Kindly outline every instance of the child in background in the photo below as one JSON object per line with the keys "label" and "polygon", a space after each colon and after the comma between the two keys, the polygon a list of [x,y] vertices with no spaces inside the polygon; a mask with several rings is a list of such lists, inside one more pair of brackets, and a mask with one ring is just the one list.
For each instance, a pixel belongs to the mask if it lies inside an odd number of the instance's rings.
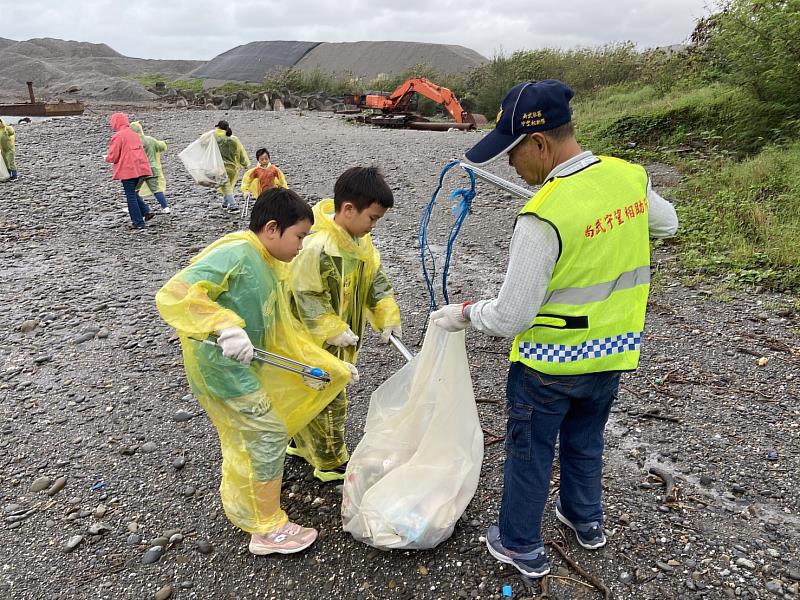
{"label": "child in background", "polygon": [[112,164],[112,178],[121,181],[126,199],[128,211],[134,231],[141,232],[145,229],[145,222],[153,218],[154,214],[149,207],[135,191],[140,177],[148,177],[153,174],[140,136],[130,129],[128,116],[124,113],[118,112],[112,114],[109,118],[109,123],[115,132],[110,140],[108,152],[104,157],[105,161]]}
{"label": "child in background", "polygon": [[7,124],[0,118],[0,159],[4,162],[5,166],[9,173],[9,179],[14,180],[18,178],[18,174],[15,162],[15,132],[14,128]]}
{"label": "child in background", "polygon": [[252,198],[258,198],[260,194],[274,187],[278,187],[288,189],[288,184],[282,171],[276,166],[272,164],[269,152],[266,148],[261,148],[256,151],[257,166],[245,172],[242,179],[241,190],[247,202]]}
{"label": "child in background", "polygon": [[[156,304],[163,319],[179,333],[186,373],[194,396],[207,412],[219,435],[223,461],[220,491],[225,512],[231,523],[251,534],[249,552],[258,555],[275,553],[288,554],[302,551],[315,541],[318,531],[290,522],[279,504],[286,446],[290,435],[309,421],[343,389],[349,378],[358,379],[354,366],[345,365],[318,347],[291,312],[286,286],[287,263],[297,255],[314,220],[310,207],[292,191],[274,188],[259,198],[253,207],[248,230],[232,233],[211,244],[191,261],[190,265],[169,280],[156,295]],[[254,345],[273,353],[317,366],[330,373],[331,380],[327,388],[309,387],[299,375],[254,361]],[[201,343],[213,335],[219,347]]]}
{"label": "child in background", "polygon": [[[342,360],[355,365],[367,320],[387,344],[391,335],[401,336],[400,312],[390,283],[381,265],[380,256],[373,244],[370,233],[377,222],[394,203],[392,192],[377,168],[352,167],[339,177],[334,188],[334,199],[324,199],[314,206],[315,225],[304,243],[302,251],[290,265],[293,308],[306,325],[318,344]],[[290,455],[301,456],[314,467],[314,476],[324,482],[343,479],[349,456],[345,442],[346,395],[343,390],[309,425],[294,436],[294,444],[286,449]]]}
{"label": "child in background", "polygon": [[141,177],[136,187],[137,196],[154,196],[161,207],[161,212],[167,214],[171,212],[164,194],[166,190],[166,182],[161,161],[161,154],[168,148],[165,142],[144,134],[142,125],[138,120],[130,123],[130,129],[137,133],[142,141],[151,169],[152,175],[148,177]]}
{"label": "child in background", "polygon": [[217,189],[223,196],[222,208],[236,213],[239,209],[234,196],[234,188],[239,176],[241,169],[247,169],[250,165],[250,161],[244,148],[239,139],[233,133],[227,121],[222,120],[215,127],[214,134],[226,169],[227,181]]}

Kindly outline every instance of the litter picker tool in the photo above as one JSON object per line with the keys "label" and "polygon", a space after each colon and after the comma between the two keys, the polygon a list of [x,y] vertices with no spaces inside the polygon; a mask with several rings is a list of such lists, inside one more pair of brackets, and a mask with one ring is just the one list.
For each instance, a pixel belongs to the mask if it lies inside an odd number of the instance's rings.
{"label": "litter picker tool", "polygon": [[458,165],[466,171],[471,172],[478,178],[493,184],[498,187],[516,196],[527,200],[531,198],[535,193],[521,186],[515,184],[492,173],[474,166],[461,160]]}
{"label": "litter picker tool", "polygon": [[240,216],[241,219],[247,219],[251,207],[250,207],[252,200],[252,196],[247,193],[243,195],[243,201]]}
{"label": "litter picker tool", "polygon": [[392,345],[396,348],[405,359],[409,362],[413,359],[415,355],[408,348],[400,339],[393,335],[390,335],[389,340]]}
{"label": "litter picker tool", "polygon": [[[314,367],[255,347],[253,359],[302,376],[313,380],[327,384],[331,381],[330,375],[321,368]],[[195,338],[190,339],[212,346],[220,347],[215,338],[208,338],[203,340],[199,340]]]}

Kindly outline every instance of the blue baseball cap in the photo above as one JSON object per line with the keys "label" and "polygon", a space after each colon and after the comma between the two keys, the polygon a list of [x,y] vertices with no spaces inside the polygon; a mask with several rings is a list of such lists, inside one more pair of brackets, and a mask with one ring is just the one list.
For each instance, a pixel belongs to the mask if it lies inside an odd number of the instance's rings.
{"label": "blue baseball cap", "polygon": [[551,130],[571,121],[571,110],[568,103],[575,94],[567,85],[557,80],[550,79],[538,81],[530,81],[519,84],[510,90],[503,100],[497,117],[495,129],[488,134],[464,154],[469,162],[479,166],[487,164],[514,148],[527,134]]}

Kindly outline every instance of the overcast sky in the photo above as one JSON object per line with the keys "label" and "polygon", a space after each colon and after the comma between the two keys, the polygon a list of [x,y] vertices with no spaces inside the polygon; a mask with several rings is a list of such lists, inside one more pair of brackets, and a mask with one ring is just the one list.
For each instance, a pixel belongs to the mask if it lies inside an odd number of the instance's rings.
{"label": "overcast sky", "polygon": [[51,37],[107,44],[119,52],[133,57],[207,60],[235,46],[252,41],[271,40],[334,41],[389,40],[429,42],[465,45],[490,58],[493,54],[546,47],[568,48],[631,41],[644,48],[685,42],[697,18],[709,13],[707,6],[716,0],[559,0],[544,2],[537,0],[460,0],[406,0],[399,2],[352,0],[258,2],[239,0],[0,0],[1,37],[22,40],[37,37]]}

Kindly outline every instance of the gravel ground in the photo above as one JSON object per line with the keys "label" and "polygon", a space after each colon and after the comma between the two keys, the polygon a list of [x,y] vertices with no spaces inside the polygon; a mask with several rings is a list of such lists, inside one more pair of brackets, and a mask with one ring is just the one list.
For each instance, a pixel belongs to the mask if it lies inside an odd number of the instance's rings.
{"label": "gravel ground", "polygon": [[[0,596],[14,599],[127,598],[499,598],[502,585],[513,585],[515,598],[540,598],[541,584],[530,585],[487,555],[481,537],[497,515],[502,484],[503,443],[494,443],[504,430],[503,401],[508,342],[469,332],[468,344],[474,384],[487,444],[479,490],[451,538],[432,551],[382,553],[341,533],[338,487],[315,482],[302,462],[287,460],[283,501],[292,518],[321,529],[320,541],[305,554],[282,558],[249,556],[245,535],[227,523],[217,495],[220,459],[215,432],[187,390],[175,335],[158,317],[152,298],[160,285],[203,246],[239,225],[238,217],[222,213],[214,193],[191,184],[175,154],[221,118],[221,112],[141,112],[145,131],[170,143],[165,165],[173,214],[157,216],[143,235],[128,231],[121,188],[102,161],[111,131],[101,115],[17,127],[19,182],[0,185],[0,292],[0,360],[1,561]],[[652,293],[642,365],[637,373],[626,375],[608,428],[605,478],[608,546],[588,553],[556,525],[551,504],[545,514],[545,538],[562,544],[571,560],[618,598],[795,598],[800,580],[798,503],[800,359],[792,297],[723,291],[716,283],[682,276],[669,244],[655,251],[656,284]],[[379,225],[375,236],[404,312],[406,339],[413,344],[420,336],[427,306],[415,245],[417,222],[445,161],[462,153],[481,134],[378,130],[315,114],[232,112],[227,118],[250,152],[265,144],[295,189],[312,201],[330,194],[336,175],[353,164],[380,164],[396,193],[397,205]],[[487,297],[500,288],[517,201],[483,184],[463,231],[451,277],[452,299]],[[370,393],[401,365],[402,358],[369,334],[359,364],[363,380],[352,389],[348,436],[352,448],[359,441]],[[550,599],[600,598],[584,576],[551,548]],[[664,165],[651,165],[655,186],[667,195],[679,176]],[[437,213],[431,239],[444,241],[449,215],[443,206]],[[666,491],[652,467],[675,488]],[[512,178],[505,165],[494,169]]]}

